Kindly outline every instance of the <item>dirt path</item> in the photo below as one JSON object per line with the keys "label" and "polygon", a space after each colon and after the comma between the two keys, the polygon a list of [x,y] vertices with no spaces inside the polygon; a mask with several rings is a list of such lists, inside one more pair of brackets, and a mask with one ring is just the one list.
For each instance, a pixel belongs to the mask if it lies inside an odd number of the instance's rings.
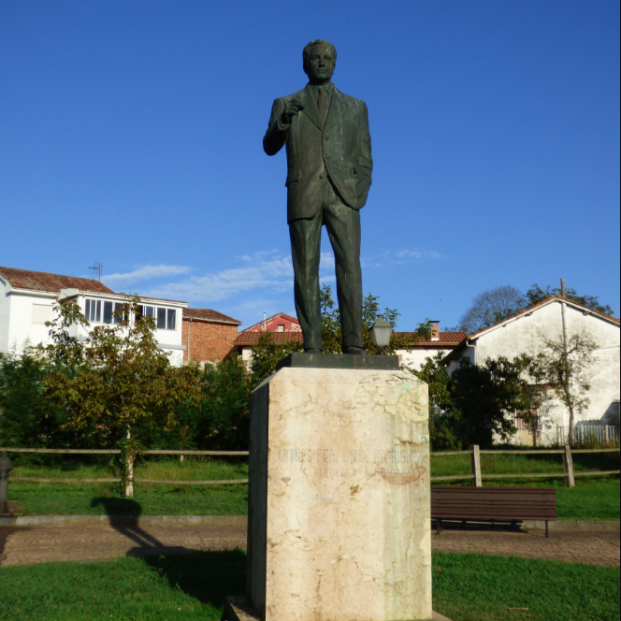
{"label": "dirt path", "polygon": [[[222,550],[246,547],[246,528],[197,525],[193,526],[115,526],[0,527],[0,566],[7,566],[62,561],[93,561],[129,555],[180,553],[207,550]],[[446,530],[440,535],[432,534],[433,551],[452,552],[468,552],[549,559],[620,567],[620,533],[601,533],[553,531],[548,540],[540,531],[520,532],[462,530]]]}

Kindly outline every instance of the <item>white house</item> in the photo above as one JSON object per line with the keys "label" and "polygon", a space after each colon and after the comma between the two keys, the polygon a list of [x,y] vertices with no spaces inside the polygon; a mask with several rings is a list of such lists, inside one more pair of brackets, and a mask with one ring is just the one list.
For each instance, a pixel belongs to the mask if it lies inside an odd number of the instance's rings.
{"label": "white house", "polygon": [[[469,335],[450,357],[449,372],[460,357],[468,357],[473,364],[482,363],[488,358],[506,357],[510,359],[521,354],[536,356],[543,348],[545,339],[555,339],[563,335],[563,324],[567,338],[576,333],[588,333],[598,345],[593,354],[594,362],[590,370],[591,389],[588,394],[590,405],[581,415],[576,414],[575,425],[596,424],[618,425],[620,388],[620,323],[618,319],[592,309],[560,296],[553,296],[494,325]],[[569,425],[569,411],[557,400],[553,400],[544,406],[545,411],[539,412],[539,435],[541,444],[562,443]],[[518,425],[518,432],[512,441],[532,444],[532,432],[524,425]]]}
{"label": "white house", "polygon": [[[439,354],[446,356],[454,350],[465,340],[467,336],[466,332],[456,331],[440,331],[439,321],[431,321],[431,336],[429,340],[422,340],[410,343],[407,350],[405,349],[396,351],[401,365],[410,369],[419,370],[425,363],[427,358],[432,358]],[[401,336],[409,333],[396,333]]]}
{"label": "white house", "polygon": [[[44,324],[54,318],[54,304],[60,300],[74,299],[91,325],[112,324],[121,320],[113,315],[128,299],[126,295],[117,294],[97,280],[38,272],[13,268],[0,267],[0,352],[5,353],[14,350],[21,353],[26,345],[47,344],[49,328]],[[154,317],[157,325],[155,336],[160,348],[169,355],[172,364],[176,366],[183,364],[182,325],[182,313],[187,304],[183,302],[141,297],[143,313]],[[87,337],[86,328],[73,325],[71,329],[76,337]]]}

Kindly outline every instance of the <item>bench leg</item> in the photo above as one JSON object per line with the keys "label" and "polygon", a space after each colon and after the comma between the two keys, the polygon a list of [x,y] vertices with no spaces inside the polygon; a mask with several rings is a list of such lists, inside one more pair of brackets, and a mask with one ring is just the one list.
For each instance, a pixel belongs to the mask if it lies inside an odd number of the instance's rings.
{"label": "bench leg", "polygon": [[549,538],[549,533],[548,520],[546,520],[546,533],[545,537],[548,538]]}
{"label": "bench leg", "polygon": [[439,519],[436,520],[437,524],[437,535],[440,535],[442,530],[442,527],[441,520]]}

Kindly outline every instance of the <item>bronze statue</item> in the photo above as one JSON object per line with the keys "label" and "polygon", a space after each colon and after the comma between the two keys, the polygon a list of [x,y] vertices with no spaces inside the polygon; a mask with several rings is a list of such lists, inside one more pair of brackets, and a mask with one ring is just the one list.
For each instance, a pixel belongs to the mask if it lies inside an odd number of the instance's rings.
{"label": "bronze statue", "polygon": [[303,49],[303,67],[310,81],[302,91],[275,100],[263,145],[267,155],[274,155],[286,144],[288,171],[287,180],[287,212],[295,277],[295,305],[304,336],[305,352],[318,353],[322,351],[322,327],[320,305],[319,271],[321,228],[325,223],[335,256],[338,299],[342,325],[342,351],[347,354],[363,354],[362,329],[362,287],[360,261],[361,228],[359,210],[365,205],[371,182],[372,160],[367,108],[364,102],[339,92],[331,82],[336,60],[336,50],[332,44],[323,40],[314,40]]}

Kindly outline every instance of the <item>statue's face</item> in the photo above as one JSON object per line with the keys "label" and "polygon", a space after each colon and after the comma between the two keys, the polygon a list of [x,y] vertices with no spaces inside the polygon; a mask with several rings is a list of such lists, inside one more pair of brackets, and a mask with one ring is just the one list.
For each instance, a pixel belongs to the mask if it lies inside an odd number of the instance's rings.
{"label": "statue's face", "polygon": [[305,65],[305,70],[308,75],[311,82],[320,84],[329,81],[333,74],[335,67],[335,59],[330,47],[324,44],[319,44],[312,47],[310,55]]}

